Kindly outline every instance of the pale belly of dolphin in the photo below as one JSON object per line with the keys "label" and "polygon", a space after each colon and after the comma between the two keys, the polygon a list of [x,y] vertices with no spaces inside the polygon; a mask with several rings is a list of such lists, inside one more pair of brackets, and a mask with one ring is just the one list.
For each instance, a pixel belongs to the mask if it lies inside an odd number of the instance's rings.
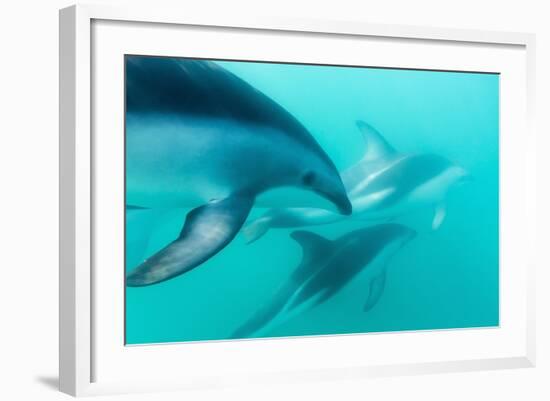
{"label": "pale belly of dolphin", "polygon": [[271,145],[262,133],[270,128],[239,124],[228,120],[203,119],[194,117],[140,116],[128,115],[126,123],[126,172],[127,204],[146,207],[195,207],[213,199],[222,199],[241,189],[254,188],[262,188],[264,177],[269,177],[271,186],[278,186],[277,178],[281,173],[274,157]]}

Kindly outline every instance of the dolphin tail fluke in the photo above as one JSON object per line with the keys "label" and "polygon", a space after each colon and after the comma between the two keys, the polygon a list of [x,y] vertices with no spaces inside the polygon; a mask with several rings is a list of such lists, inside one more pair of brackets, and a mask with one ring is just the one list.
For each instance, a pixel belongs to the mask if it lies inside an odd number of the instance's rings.
{"label": "dolphin tail fluke", "polygon": [[372,309],[378,302],[384,290],[386,279],[386,272],[385,270],[377,276],[373,278],[370,284],[369,296],[364,306],[363,310],[366,312]]}
{"label": "dolphin tail fluke", "polygon": [[262,306],[253,314],[251,318],[235,330],[229,337],[233,339],[242,338],[248,338],[254,335],[258,335],[265,331],[272,322],[280,315],[292,293],[292,287],[287,284],[278,290],[272,300]]}
{"label": "dolphin tail fluke", "polygon": [[292,233],[291,237],[299,243],[302,248],[303,254],[301,263],[294,271],[287,281],[276,292],[273,298],[256,312],[251,318],[231,334],[230,338],[246,338],[266,332],[270,326],[272,328],[275,322],[287,317],[287,312],[290,314],[297,305],[294,301],[298,300],[302,301],[300,297],[295,297],[296,291],[310,278],[323,267],[323,263],[318,263],[318,261],[324,259],[331,250],[333,246],[333,241],[324,238],[312,232],[299,230]]}
{"label": "dolphin tail fluke", "polygon": [[270,224],[271,220],[268,216],[263,216],[253,221],[242,229],[243,236],[244,236],[247,244],[254,242],[260,238],[270,229]]}
{"label": "dolphin tail fluke", "polygon": [[368,161],[382,160],[388,158],[396,153],[396,151],[376,129],[362,120],[357,120],[356,124],[363,136],[366,146],[366,151],[363,160]]}
{"label": "dolphin tail fluke", "polygon": [[234,195],[224,199],[212,201],[207,204],[194,209],[187,214],[182,231],[177,239],[149,258],[127,275],[126,282],[127,286],[144,286],[164,281],[189,271],[198,266],[222,250],[235,236],[246,219],[253,204],[253,198],[239,195]]}

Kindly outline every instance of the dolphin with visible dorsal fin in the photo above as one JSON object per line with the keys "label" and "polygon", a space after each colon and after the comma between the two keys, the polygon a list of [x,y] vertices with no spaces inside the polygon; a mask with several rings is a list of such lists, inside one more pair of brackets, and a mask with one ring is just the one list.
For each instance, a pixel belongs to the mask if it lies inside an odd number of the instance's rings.
{"label": "dolphin with visible dorsal fin", "polygon": [[303,253],[302,261],[289,278],[276,292],[274,296],[264,305],[246,322],[231,334],[231,338],[245,338],[253,336],[263,336],[281,323],[314,307],[330,299],[340,292],[353,281],[361,280],[360,284],[365,287],[366,299],[362,310],[367,311],[374,307],[383,293],[388,262],[397,251],[416,236],[416,231],[399,224],[382,224],[349,232],[336,240],[329,240],[309,231],[295,231],[290,235],[301,245]]}
{"label": "dolphin with visible dorsal fin", "polygon": [[[357,126],[362,134],[366,145],[366,152],[360,161],[346,170],[341,175],[349,197],[353,206],[353,213],[349,218],[370,219],[375,220],[393,218],[424,207],[434,208],[434,216],[432,222],[432,229],[438,229],[444,220],[446,212],[445,199],[450,188],[471,178],[465,169],[436,154],[418,154],[406,155],[397,152],[374,127],[362,121],[357,121]],[[346,218],[328,210],[304,207],[271,209],[242,228],[243,233],[248,243],[255,241],[265,234],[270,228],[289,228],[334,223]]]}
{"label": "dolphin with visible dorsal fin", "polygon": [[179,237],[131,271],[126,278],[127,286],[141,286],[153,284],[175,277],[202,264],[230,243],[246,219],[258,195],[273,188],[284,187],[298,187],[318,194],[336,206],[341,213],[351,214],[351,206],[337,169],[305,127],[281,106],[246,82],[214,62],[203,60],[140,56],[126,56],[126,191],[127,203],[138,207],[157,208],[197,206],[187,215]]}

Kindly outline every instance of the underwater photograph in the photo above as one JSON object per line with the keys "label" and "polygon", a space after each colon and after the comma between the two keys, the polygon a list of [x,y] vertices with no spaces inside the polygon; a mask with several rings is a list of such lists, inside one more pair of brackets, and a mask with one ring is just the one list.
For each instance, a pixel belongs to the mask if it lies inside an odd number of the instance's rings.
{"label": "underwater photograph", "polygon": [[499,74],[372,67],[125,55],[125,345],[184,342],[495,327],[499,326]]}

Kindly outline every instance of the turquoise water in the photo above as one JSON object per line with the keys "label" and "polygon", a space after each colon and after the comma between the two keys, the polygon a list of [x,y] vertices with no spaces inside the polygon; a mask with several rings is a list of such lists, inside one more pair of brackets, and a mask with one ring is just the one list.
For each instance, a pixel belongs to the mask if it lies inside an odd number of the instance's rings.
{"label": "turquoise water", "polygon": [[[282,323],[263,335],[270,337],[498,326],[499,322],[499,245],[498,236],[499,146],[499,75],[489,74],[236,62],[217,62],[276,101],[305,125],[340,171],[359,161],[365,150],[365,144],[355,124],[355,120],[364,120],[376,128],[397,151],[405,153],[432,153],[443,156],[466,169],[474,180],[450,190],[446,203],[446,218],[438,230],[431,230],[433,208],[424,208],[392,220],[413,228],[418,232],[417,237],[394,255],[389,262],[385,289],[378,303],[368,313],[361,310],[369,288],[354,287],[345,297],[334,298]],[[154,285],[126,289],[126,344],[137,344],[225,339],[273,297],[279,286],[287,280],[303,258],[301,249],[288,235],[296,229],[269,230],[264,237],[248,246],[240,234],[218,254],[194,270],[173,279]],[[155,253],[177,237],[188,209],[168,210],[127,210],[126,268],[129,272],[143,259]],[[338,223],[302,228],[332,239],[374,223],[362,220],[348,219]],[[254,207],[250,219],[260,216],[266,209]]]}

